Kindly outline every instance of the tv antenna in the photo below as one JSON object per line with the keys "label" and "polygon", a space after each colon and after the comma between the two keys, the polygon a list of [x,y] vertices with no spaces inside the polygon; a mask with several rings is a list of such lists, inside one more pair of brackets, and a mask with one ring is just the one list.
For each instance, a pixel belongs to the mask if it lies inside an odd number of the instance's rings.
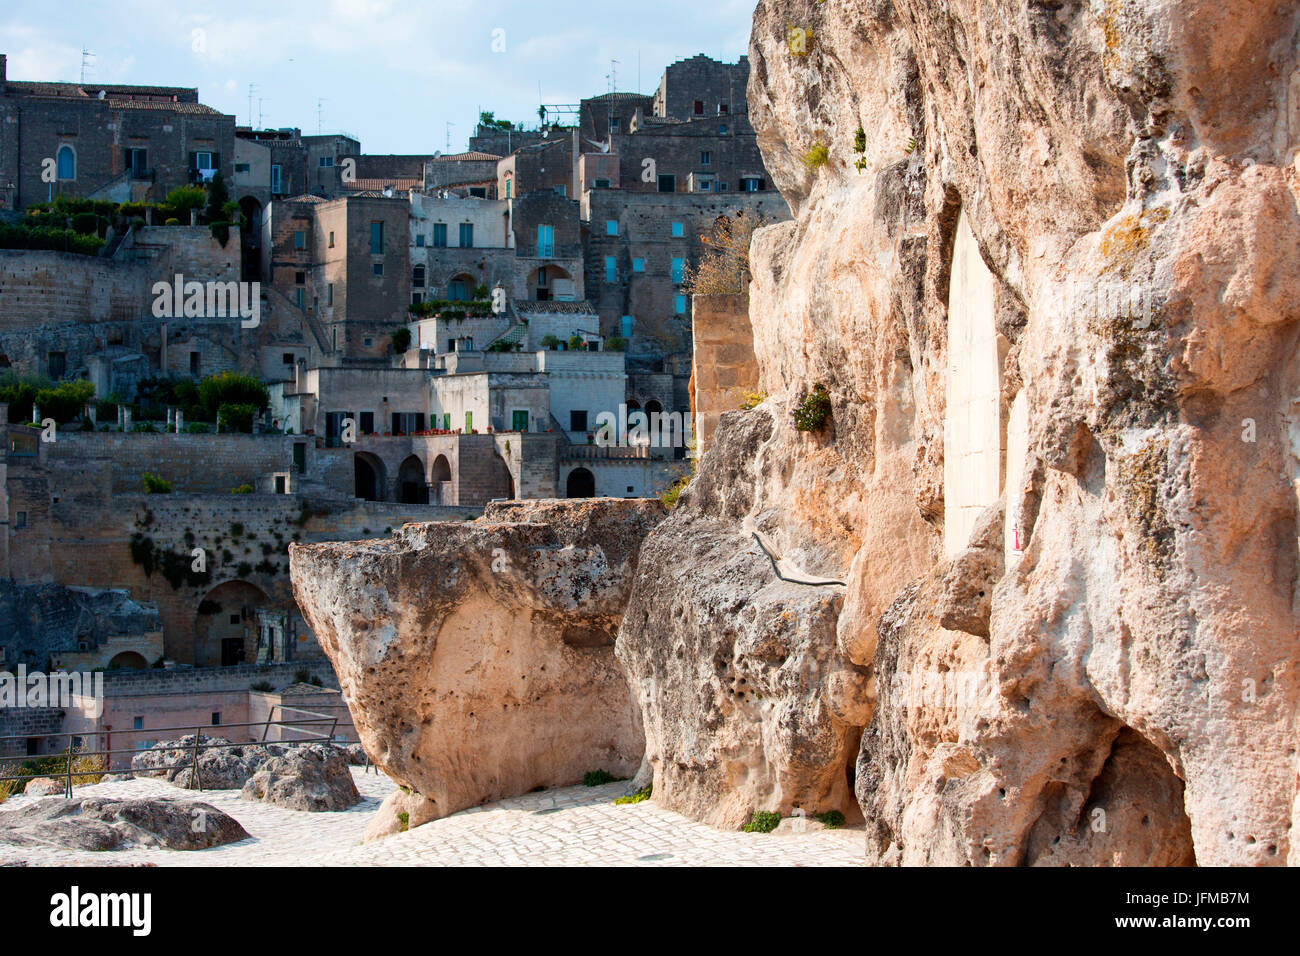
{"label": "tv antenna", "polygon": [[93,65],[89,62],[94,59],[96,55],[89,51],[83,46],[81,53],[82,60],[81,65],[80,82],[84,84],[87,79],[87,73],[89,68],[93,73]]}
{"label": "tv antenna", "polygon": [[258,88],[257,84],[249,83],[248,86],[248,121],[250,128],[253,128],[253,113],[252,106],[254,95]]}
{"label": "tv antenna", "polygon": [[451,150],[451,129],[454,125],[454,123],[449,121],[446,124],[446,149],[449,154]]}
{"label": "tv antenna", "polygon": [[317,132],[319,136],[322,132],[323,106],[325,99],[318,98],[317,109],[318,127]]}

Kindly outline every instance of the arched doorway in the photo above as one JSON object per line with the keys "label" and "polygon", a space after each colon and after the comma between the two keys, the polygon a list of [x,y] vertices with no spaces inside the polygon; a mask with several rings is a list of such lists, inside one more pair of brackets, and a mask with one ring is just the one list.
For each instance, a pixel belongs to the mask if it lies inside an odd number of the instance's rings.
{"label": "arched doorway", "polygon": [[570,473],[566,483],[566,498],[589,498],[595,496],[595,483],[593,473],[587,469],[579,467]]}
{"label": "arched doorway", "polygon": [[124,669],[133,669],[142,670],[147,669],[148,663],[142,655],[133,651],[124,651],[114,656],[108,663],[107,670]]}
{"label": "arched doorway", "polygon": [[424,465],[417,455],[411,455],[403,461],[399,468],[398,483],[401,503],[408,504],[429,504],[429,489],[425,479]]}
{"label": "arched doorway", "polygon": [[354,456],[354,496],[369,501],[382,501],[385,479],[383,463],[374,455],[364,452],[356,452]]}
{"label": "arched doorway", "polygon": [[260,588],[246,581],[232,580],[219,585],[210,590],[199,603],[195,622],[194,666],[227,666],[257,660],[257,609],[270,603],[266,593]]}
{"label": "arched doorway", "polygon": [[447,458],[440,453],[432,464],[430,485],[431,491],[431,499],[435,504],[448,505],[453,504],[452,498],[453,494],[451,485],[452,479],[451,469]]}
{"label": "arched doorway", "polygon": [[471,299],[474,288],[478,284],[473,276],[467,273],[459,273],[452,278],[448,285],[448,299],[452,301],[467,301]]}
{"label": "arched doorway", "polygon": [[530,272],[528,287],[532,290],[537,301],[546,301],[550,300],[571,301],[575,298],[575,286],[572,278],[567,271],[557,265],[544,265]]}

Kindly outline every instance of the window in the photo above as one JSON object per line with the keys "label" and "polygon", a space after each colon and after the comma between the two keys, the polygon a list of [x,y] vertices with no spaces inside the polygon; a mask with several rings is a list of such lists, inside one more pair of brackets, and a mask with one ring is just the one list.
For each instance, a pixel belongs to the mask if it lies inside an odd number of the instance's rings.
{"label": "window", "polygon": [[293,291],[295,292],[295,306],[301,310],[305,309],[305,289],[301,288],[297,288]]}
{"label": "window", "polygon": [[728,125],[724,123],[719,125],[719,134],[726,134],[728,130],[727,126]]}
{"label": "window", "polygon": [[570,431],[585,432],[588,426],[588,414],[586,410],[572,410],[570,413]]}
{"label": "window", "polygon": [[146,150],[142,148],[132,148],[127,150],[127,164],[133,178],[139,179],[144,177],[147,172],[147,157]]}
{"label": "window", "polygon": [[329,248],[334,248],[335,244],[334,237],[334,232],[330,230],[329,234],[329,238],[328,242]]}
{"label": "window", "polygon": [[729,188],[728,183],[724,181],[718,183],[718,192],[727,192]]}
{"label": "window", "polygon": [[425,243],[425,237],[422,233],[416,235],[416,247],[424,247]]}
{"label": "window", "polygon": [[412,275],[412,285],[416,288],[424,288],[426,279],[426,270],[424,265],[417,265],[413,268]]}
{"label": "window", "polygon": [[644,272],[644,260],[641,258],[633,258],[632,263],[632,269],[634,273],[640,273]]}
{"label": "window", "polygon": [[241,623],[240,615],[236,614],[232,614],[230,617],[230,624],[237,625]]}
{"label": "window", "polygon": [[377,262],[373,264],[372,271],[374,276],[381,277],[384,275],[384,266],[382,262]]}
{"label": "window", "polygon": [[15,529],[24,529],[27,525],[27,512],[23,511],[18,511],[15,523]]}
{"label": "window", "polygon": [[741,182],[741,187],[743,192],[756,192],[761,190],[762,186],[762,179],[758,177],[742,177]]}
{"label": "window", "polygon": [[319,156],[318,167],[321,168],[333,168],[335,165],[335,158],[331,156]]}
{"label": "window", "polygon": [[235,173],[248,173],[250,170],[250,164],[246,163],[236,163],[234,166]]}
{"label": "window", "polygon": [[287,365],[293,365],[295,360],[293,352],[284,352],[282,355],[282,364]]}
{"label": "window", "polygon": [[672,280],[675,284],[679,284],[683,281],[684,273],[684,259],[679,257],[673,257],[671,265]]}
{"label": "window", "polygon": [[200,353],[197,351],[190,351],[190,375],[197,377],[200,373]]}
{"label": "window", "polygon": [[143,716],[134,716],[133,719],[133,730],[139,730],[143,729],[143,724],[144,720]]}
{"label": "window", "polygon": [[630,340],[632,333],[633,317],[629,315],[623,315],[621,321],[621,327],[622,337]]}
{"label": "window", "polygon": [[596,178],[593,183],[593,188],[610,188],[610,180],[606,178]]}
{"label": "window", "polygon": [[472,248],[474,244],[473,239],[473,223],[462,223],[459,227],[459,244],[460,248]]}
{"label": "window", "polygon": [[373,343],[373,339],[369,337],[363,338],[363,343],[365,347],[371,347]]}
{"label": "window", "polygon": [[359,418],[359,429],[362,434],[373,434],[375,430],[374,415],[374,411],[365,411],[360,413]]}
{"label": "window", "polygon": [[701,100],[695,100],[693,106],[693,111],[695,115],[704,115],[704,102]]}
{"label": "window", "polygon": [[606,220],[606,236],[618,236],[618,224],[617,220]]}
{"label": "window", "polygon": [[50,351],[48,354],[48,372],[49,378],[58,381],[62,379],[66,373],[67,364],[65,351]]}
{"label": "window", "polygon": [[486,187],[469,187],[469,196],[472,198],[486,198],[486,194],[487,192]]}
{"label": "window", "polygon": [[280,194],[282,191],[282,167],[278,164],[272,164],[271,169],[271,194]]}
{"label": "window", "polygon": [[711,165],[711,151],[702,151],[700,155],[700,165],[707,166]]}
{"label": "window", "polygon": [[617,117],[611,117],[609,121],[609,133],[619,133],[621,130],[621,118]]}
{"label": "window", "polygon": [[447,228],[445,223],[435,223],[433,226],[433,247],[438,248],[443,248],[447,246]]}
{"label": "window", "polygon": [[450,413],[444,413],[443,418],[443,422],[442,427],[444,431],[450,431],[450,427],[451,417]]}
{"label": "window", "polygon": [[512,431],[521,432],[527,432],[529,429],[529,412],[526,410],[519,410],[517,409],[512,411]]}
{"label": "window", "polygon": [[552,187],[556,194],[562,197],[567,197],[567,186],[563,185],[556,185]]}
{"label": "window", "polygon": [[685,314],[686,308],[686,297],[683,295],[677,295],[675,298],[675,313],[679,315]]}
{"label": "window", "polygon": [[465,423],[464,430],[465,433],[471,433],[473,428],[473,415],[472,411],[465,411],[464,416]]}
{"label": "window", "polygon": [[381,221],[372,221],[370,225],[370,253],[373,255],[384,255],[384,223]]}
{"label": "window", "polygon": [[296,470],[301,474],[305,472],[306,444],[302,442],[296,442],[293,446],[293,459]]}
{"label": "window", "polygon": [[616,258],[608,255],[605,259],[605,282],[617,282]]}
{"label": "window", "polygon": [[676,191],[675,180],[675,175],[658,175],[658,192],[671,193]]}
{"label": "window", "polygon": [[713,181],[709,179],[701,179],[698,183],[698,191],[703,192],[712,191],[712,185]]}
{"label": "window", "polygon": [[221,712],[211,712],[211,722],[212,726],[217,726],[221,724]]}
{"label": "window", "polygon": [[729,111],[729,105],[725,103],[718,103],[717,110],[719,115],[726,115]]}
{"label": "window", "polygon": [[297,250],[305,249],[305,232],[301,231],[295,231],[294,236],[294,248]]}
{"label": "window", "polygon": [[554,255],[554,241],[553,226],[549,225],[538,225],[537,255],[540,257],[550,257]]}
{"label": "window", "polygon": [[512,196],[512,188],[513,180],[511,176],[507,175],[505,179],[505,198],[509,200]]}
{"label": "window", "polygon": [[327,283],[327,306],[333,306],[334,302],[334,283]]}
{"label": "window", "polygon": [[297,271],[295,274],[295,282],[297,285],[301,285],[305,284],[305,272],[301,271]]}
{"label": "window", "polygon": [[671,225],[671,237],[684,237],[684,226],[682,222],[673,222]]}
{"label": "window", "polygon": [[194,153],[194,168],[201,171],[215,169],[214,154],[209,151],[199,151]]}

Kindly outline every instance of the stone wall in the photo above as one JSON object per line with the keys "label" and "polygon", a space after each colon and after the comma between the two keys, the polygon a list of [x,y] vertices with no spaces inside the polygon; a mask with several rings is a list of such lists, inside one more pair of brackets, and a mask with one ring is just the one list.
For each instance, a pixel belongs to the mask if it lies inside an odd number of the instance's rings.
{"label": "stone wall", "polygon": [[745,391],[758,391],[758,368],[753,348],[753,332],[749,318],[747,296],[695,296],[694,300],[693,339],[694,394],[692,403],[695,427],[696,455],[701,457],[711,440],[721,413],[739,409]]}

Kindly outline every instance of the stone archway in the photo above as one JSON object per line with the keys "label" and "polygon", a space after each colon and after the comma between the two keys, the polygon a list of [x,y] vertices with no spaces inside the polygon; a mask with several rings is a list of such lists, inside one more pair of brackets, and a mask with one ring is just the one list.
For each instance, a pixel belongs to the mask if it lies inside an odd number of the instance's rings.
{"label": "stone archway", "polygon": [[227,666],[257,659],[257,609],[271,604],[267,594],[259,586],[237,579],[225,582],[209,590],[200,602],[196,616],[194,639],[194,666]]}
{"label": "stone archway", "polygon": [[107,670],[124,669],[130,669],[143,670],[148,668],[148,663],[142,655],[134,651],[124,651],[114,656],[108,663]]}
{"label": "stone archway", "polygon": [[566,498],[589,498],[595,496],[595,481],[593,473],[586,468],[580,467],[570,472],[566,481]]}
{"label": "stone archway", "polygon": [[399,468],[398,480],[399,500],[405,504],[428,504],[430,499],[429,487],[425,479],[425,471],[423,461],[416,455],[412,454],[403,461]]}
{"label": "stone archway", "polygon": [[452,474],[449,462],[445,455],[440,454],[435,459],[432,465],[430,483],[430,499],[434,504],[447,505],[453,504]]}
{"label": "stone archway", "polygon": [[354,457],[354,496],[369,501],[383,501],[386,478],[383,462],[376,456],[367,452],[355,452]]}

